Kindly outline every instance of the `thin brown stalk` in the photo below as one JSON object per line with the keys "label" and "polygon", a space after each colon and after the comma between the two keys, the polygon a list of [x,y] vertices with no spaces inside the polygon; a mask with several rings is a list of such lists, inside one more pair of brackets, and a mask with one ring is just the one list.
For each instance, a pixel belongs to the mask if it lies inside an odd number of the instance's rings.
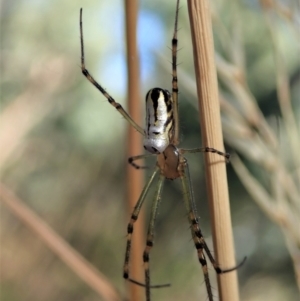
{"label": "thin brown stalk", "polygon": [[[138,124],[142,124],[141,115],[141,102],[140,91],[139,60],[137,48],[136,34],[138,5],[138,0],[125,0],[126,28],[127,61],[128,71],[128,111],[131,116]],[[144,245],[144,214],[141,210],[138,220],[135,224],[131,256],[130,277],[137,280],[143,280],[143,266],[142,257]],[[128,165],[127,172],[127,204],[128,210],[126,215],[127,219],[131,213],[136,202],[142,190],[143,182],[143,172]],[[143,153],[142,152],[142,137],[132,126],[128,126],[127,139],[127,157]],[[129,282],[130,300],[134,301],[138,301],[142,300],[143,288]]]}
{"label": "thin brown stalk", "polygon": [[[223,150],[223,140],[220,113],[220,105],[218,99],[218,88],[215,63],[214,60],[214,50],[210,10],[208,0],[188,0],[188,5],[194,53],[194,59],[199,107],[203,145]],[[211,216],[211,221],[215,253],[217,262],[224,268],[235,266],[235,261],[230,211],[228,191],[226,169],[223,159],[215,154],[207,153],[205,157],[206,165],[206,177]],[[239,300],[236,270],[227,274],[220,275],[218,279],[219,299],[225,301],[235,301]]]}
{"label": "thin brown stalk", "polygon": [[51,251],[55,253],[70,269],[88,285],[94,290],[106,301],[121,301],[122,299],[119,295],[116,290],[106,278],[103,274],[102,274],[81,255],[74,249],[60,236],[52,229],[39,217],[21,200],[8,188],[4,184],[0,183],[0,199],[5,206],[20,220],[29,228],[38,235]]}

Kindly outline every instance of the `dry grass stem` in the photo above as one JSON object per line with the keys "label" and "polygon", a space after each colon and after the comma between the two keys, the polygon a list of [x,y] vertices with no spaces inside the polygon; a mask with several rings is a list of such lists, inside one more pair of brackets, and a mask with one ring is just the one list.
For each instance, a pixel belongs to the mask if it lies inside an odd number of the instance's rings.
{"label": "dry grass stem", "polygon": [[[223,140],[220,113],[220,107],[218,99],[218,88],[214,58],[214,49],[210,16],[210,10],[208,1],[188,1],[191,28],[194,54],[194,59],[199,105],[199,107],[203,145],[223,150]],[[228,192],[226,172],[226,168],[224,160],[214,154],[207,153],[205,157],[206,159],[206,176],[211,214],[211,220],[214,242],[214,249],[217,262],[224,267],[234,267],[235,261]],[[220,300],[239,300],[238,291],[237,278],[236,271],[219,276],[218,281]]]}
{"label": "dry grass stem", "polygon": [[[299,124],[296,120],[291,98],[290,85],[284,58],[277,36],[274,12],[282,17],[282,8],[275,5],[276,1],[261,1],[265,18],[271,36],[274,59],[277,94],[282,117],[276,119],[280,131],[279,135],[273,128],[271,121],[265,118],[248,86],[246,81],[247,75],[243,65],[238,62],[243,61],[244,52],[241,37],[231,38],[232,43],[229,51],[239,58],[231,57],[231,61],[216,53],[216,64],[219,78],[229,93],[222,93],[220,97],[223,114],[225,139],[228,144],[263,172],[269,181],[269,187],[265,188],[251,173],[238,157],[232,158],[232,165],[249,193],[269,218],[279,226],[283,232],[289,252],[293,261],[297,282],[300,289],[300,243],[299,230],[300,208],[300,194],[299,190],[300,182],[300,164],[299,160],[300,136]],[[292,32],[296,25],[287,17],[287,25],[291,27]],[[290,9],[285,6],[285,16],[294,15]],[[235,23],[234,27],[241,28],[243,24]],[[222,22],[216,16],[218,25]],[[225,33],[230,36],[229,32]]]}
{"label": "dry grass stem", "polygon": [[[137,48],[137,40],[136,36],[138,5],[138,0],[125,0],[127,54],[128,82],[128,111],[131,116],[138,124],[142,124],[140,85],[139,66],[139,58]],[[144,225],[144,211],[142,210],[136,223],[135,224],[131,256],[131,276],[133,279],[140,280],[144,278],[142,256],[145,244]],[[134,206],[138,199],[143,187],[143,171],[134,169],[131,165],[127,165],[127,203],[128,210],[125,219],[129,221],[129,217],[132,212]],[[127,140],[127,157],[140,154],[143,152],[142,147],[142,137],[132,126],[128,125]],[[141,300],[144,293],[143,288],[132,283],[129,283],[130,289],[130,300],[135,301]],[[140,160],[139,164],[143,164]]]}
{"label": "dry grass stem", "polygon": [[0,183],[0,195],[2,203],[20,220],[37,235],[48,247],[54,253],[79,277],[102,297],[105,301],[121,301],[122,299],[119,295],[114,287],[110,283],[103,274],[102,274],[73,248],[40,218],[22,201],[10,190],[4,184]]}

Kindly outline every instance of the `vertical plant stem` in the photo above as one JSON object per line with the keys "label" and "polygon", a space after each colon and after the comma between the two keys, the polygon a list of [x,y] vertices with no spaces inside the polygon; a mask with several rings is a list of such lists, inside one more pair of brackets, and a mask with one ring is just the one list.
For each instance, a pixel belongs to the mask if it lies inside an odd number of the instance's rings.
{"label": "vertical plant stem", "polygon": [[[128,78],[128,111],[132,118],[139,124],[141,124],[141,105],[139,71],[139,60],[137,48],[136,34],[138,5],[138,0],[125,0],[126,28],[127,62]],[[144,215],[142,210],[139,215],[139,218],[135,224],[133,237],[130,270],[131,272],[130,277],[141,281],[143,278],[143,266],[142,257],[145,239],[144,230]],[[128,165],[127,170],[127,203],[128,210],[126,216],[129,222],[129,215],[132,211],[134,206],[137,201],[142,190],[143,182],[143,172]],[[127,140],[127,155],[128,157],[142,153],[142,136],[132,126],[128,125]],[[143,288],[129,282],[130,300],[134,301],[138,301],[142,300]]]}
{"label": "vertical plant stem", "polygon": [[[210,10],[208,0],[188,0],[188,5],[192,37],[195,69],[201,126],[202,138],[203,146],[212,147],[223,151],[223,140],[220,113],[220,106],[218,96],[218,87],[214,57],[214,50]],[[230,211],[228,191],[226,169],[224,159],[216,154],[206,153],[205,157],[206,173],[206,177],[211,217],[211,223],[213,235],[214,248],[216,259],[221,268],[229,268],[235,266],[235,261]],[[236,270],[230,273],[218,275],[218,279],[219,299],[225,301],[239,301]]]}

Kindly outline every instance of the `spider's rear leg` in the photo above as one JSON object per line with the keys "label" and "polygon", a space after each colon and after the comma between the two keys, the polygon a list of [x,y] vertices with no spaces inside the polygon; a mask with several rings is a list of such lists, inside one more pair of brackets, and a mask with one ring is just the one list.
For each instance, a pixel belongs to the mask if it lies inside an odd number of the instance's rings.
{"label": "spider's rear leg", "polygon": [[145,273],[145,278],[146,300],[150,301],[150,290],[151,286],[150,281],[150,273],[149,262],[150,258],[149,255],[150,251],[153,246],[154,238],[154,228],[157,215],[159,206],[161,199],[161,195],[165,178],[164,175],[160,174],[160,176],[159,181],[157,185],[157,189],[153,203],[152,207],[147,236],[146,247],[143,254],[143,258]]}
{"label": "spider's rear leg", "polygon": [[241,266],[245,262],[246,258],[242,261],[242,263],[232,268],[226,269],[221,269],[216,262],[209,249],[202,234],[198,221],[197,216],[197,212],[195,202],[194,195],[192,187],[191,182],[187,160],[182,156],[180,158],[180,164],[179,168],[181,172],[180,173],[180,177],[182,181],[183,193],[185,205],[188,213],[188,217],[191,229],[192,236],[196,250],[197,248],[198,259],[202,267],[203,272],[207,291],[209,299],[209,301],[213,301],[213,296],[210,283],[206,259],[204,254],[204,250],[205,251],[216,272],[219,274],[226,273],[234,270]]}
{"label": "spider's rear leg", "polygon": [[131,248],[131,244],[132,236],[134,228],[134,224],[138,218],[139,213],[151,185],[153,181],[159,170],[160,169],[156,168],[149,180],[143,189],[143,190],[137,202],[131,215],[131,218],[127,228],[127,241],[126,248],[124,265],[123,272],[123,277],[128,280],[130,275],[129,270],[129,264]]}
{"label": "spider's rear leg", "polygon": [[155,177],[159,170],[158,166],[144,188],[139,199],[134,208],[127,230],[127,241],[125,257],[123,276],[126,279],[138,285],[145,287],[146,291],[146,300],[150,301],[150,288],[158,288],[170,286],[169,284],[155,285],[150,285],[149,257],[149,253],[153,245],[154,227],[158,209],[161,198],[161,194],[164,180],[165,179],[163,175],[160,175],[157,192],[153,204],[150,220],[145,251],[144,250],[143,258],[145,270],[145,284],[130,278],[129,267],[129,263],[131,247],[131,243],[132,235],[134,227],[133,226],[138,217],[140,210],[148,192],[151,185]]}
{"label": "spider's rear leg", "polygon": [[[202,258],[203,250],[204,249],[206,253],[216,272],[219,274],[230,272],[237,269],[245,263],[247,256],[237,265],[233,267],[225,269],[221,269],[218,264],[217,264],[208,247],[201,232],[196,215],[196,208],[194,203],[194,199],[193,192],[190,179],[188,165],[185,158],[181,163],[184,171],[181,177],[185,187],[186,187],[187,191],[191,204],[188,204],[189,200],[185,200],[187,205],[188,210],[190,210],[189,217],[192,230],[192,235],[195,235],[199,240],[199,242],[195,241],[195,245],[197,250],[200,255],[199,260],[203,267],[201,256]],[[186,149],[181,149],[179,150],[181,154],[188,153],[206,152],[210,152],[215,153],[225,158],[227,163],[229,162],[230,158],[230,154],[218,150],[214,148],[208,147],[200,147],[202,148]]]}
{"label": "spider's rear leg", "polygon": [[[195,247],[197,251],[198,259],[201,265],[204,277],[207,292],[209,299],[209,301],[213,301],[213,295],[211,286],[209,278],[208,268],[206,258],[204,252],[206,244],[200,230],[197,219],[194,214],[193,210],[191,210],[189,214],[189,219],[191,226],[192,237],[193,237]],[[198,236],[201,235],[202,239],[200,240]],[[211,257],[208,254],[209,258]]]}
{"label": "spider's rear leg", "polygon": [[247,258],[245,256],[241,263],[233,267],[226,269],[221,269],[214,258],[206,243],[199,226],[198,220],[196,216],[196,212],[190,212],[189,217],[193,226],[192,229],[192,234],[196,236],[196,240],[195,245],[198,252],[199,254],[199,250],[200,250],[202,254],[204,249],[207,255],[217,274],[222,274],[227,273],[233,271],[237,269],[241,266],[243,265]]}
{"label": "spider's rear leg", "polygon": [[208,293],[209,296],[212,295],[209,278],[207,266],[207,262],[203,251],[205,250],[206,253],[217,274],[222,274],[230,272],[235,270],[242,266],[246,260],[246,256],[242,261],[242,262],[235,266],[231,268],[225,269],[221,269],[214,258],[206,243],[199,226],[198,220],[195,214],[196,214],[193,209],[189,215],[190,224],[192,225],[191,229],[194,242],[195,246],[197,250],[199,262],[200,262],[203,270],[206,285]]}
{"label": "spider's rear leg", "polygon": [[196,216],[197,216],[197,212],[195,203],[193,190],[191,184],[191,182],[187,160],[182,156],[180,156],[180,161],[178,169],[180,170],[180,176],[182,183],[183,194],[185,206],[188,214],[188,218],[191,230],[192,237],[196,248],[197,249],[198,259],[201,265],[204,277],[206,287],[209,299],[209,301],[213,301],[213,296],[209,278],[207,263],[204,252],[205,246],[205,241],[200,239],[199,236],[203,237],[200,230]]}

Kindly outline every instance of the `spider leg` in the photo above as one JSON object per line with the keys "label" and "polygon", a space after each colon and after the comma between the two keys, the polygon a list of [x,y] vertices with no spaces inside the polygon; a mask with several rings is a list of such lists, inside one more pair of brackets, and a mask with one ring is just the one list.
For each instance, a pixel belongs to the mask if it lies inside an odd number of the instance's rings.
{"label": "spider leg", "polygon": [[131,219],[128,225],[128,231],[127,242],[125,259],[124,268],[124,278],[135,284],[142,286],[146,288],[147,301],[150,300],[150,288],[156,288],[169,287],[171,284],[150,285],[149,262],[149,252],[153,245],[153,236],[155,220],[157,215],[157,208],[158,210],[161,195],[163,184],[165,177],[161,175],[158,184],[158,188],[152,210],[147,238],[146,248],[144,252],[143,258],[145,267],[145,275],[146,283],[139,282],[129,277],[129,263],[131,244],[131,239],[133,231],[133,223],[137,220],[140,209],[152,183],[159,169],[157,168],[151,177],[143,190],[139,199],[136,205],[132,214]]}
{"label": "spider leg", "polygon": [[131,215],[131,218],[127,228],[127,240],[125,256],[124,267],[123,272],[123,276],[125,279],[129,279],[129,263],[131,247],[131,243],[132,235],[134,228],[134,224],[138,218],[139,213],[150,187],[153,182],[153,181],[159,170],[157,167],[143,189],[141,194],[137,202]]}
{"label": "spider leg", "polygon": [[[148,287],[152,288],[157,289],[155,288],[160,288],[169,287],[172,285],[168,283],[166,284],[155,285],[151,285]],[[145,287],[146,287],[146,284],[143,283],[135,280],[133,279],[127,279],[131,282],[140,286]]]}
{"label": "spider leg", "polygon": [[149,255],[150,251],[153,246],[154,242],[154,228],[157,215],[159,206],[161,199],[162,190],[165,177],[161,174],[157,185],[157,189],[152,207],[149,225],[147,236],[146,246],[145,250],[143,254],[144,267],[145,271],[145,279],[146,297],[146,301],[150,301],[150,289],[151,287],[150,282]]}
{"label": "spider leg", "polygon": [[136,169],[146,169],[149,167],[145,166],[142,166],[135,163],[134,161],[141,159],[147,158],[156,155],[154,154],[142,154],[144,155],[133,156],[128,158],[128,163]]}
{"label": "spider leg", "polygon": [[217,274],[221,274],[233,271],[240,267],[245,261],[246,256],[241,263],[234,267],[226,269],[221,269],[218,265],[207,245],[200,229],[197,214],[194,195],[192,187],[191,182],[187,160],[182,156],[180,164],[182,170],[181,173],[181,177],[183,189],[184,200],[186,208],[188,212],[188,216],[191,228],[192,235],[195,246],[197,250],[199,263],[201,263],[208,295],[209,301],[213,301],[213,296],[210,283],[207,265],[207,262],[205,257],[204,250],[207,255]]}
{"label": "spider leg", "polygon": [[194,194],[192,189],[190,176],[189,171],[188,164],[185,158],[181,156],[181,161],[180,165],[182,168],[180,177],[182,182],[182,186],[185,205],[188,213],[188,217],[191,229],[192,236],[196,249],[197,249],[198,259],[201,265],[204,276],[205,283],[208,295],[209,301],[213,301],[213,296],[209,278],[207,263],[204,252],[206,244],[203,237],[198,223],[197,216],[197,212],[195,203]]}
{"label": "spider leg", "polygon": [[83,75],[104,95],[107,99],[110,104],[132,125],[135,129],[143,135],[144,135],[144,131],[130,116],[119,103],[116,102],[105,90],[90,74],[88,70],[86,69],[85,64],[84,47],[83,36],[82,15],[82,7],[80,10],[80,32],[81,52],[81,67]]}
{"label": "spider leg", "polygon": [[175,146],[179,144],[179,125],[178,118],[179,120],[178,107],[178,94],[179,90],[178,87],[177,66],[177,55],[178,41],[177,37],[178,25],[179,1],[180,0],[177,0],[176,11],[175,19],[174,32],[172,40],[172,89],[173,109],[173,113],[175,122],[174,127],[174,133],[173,140],[170,142],[175,145]]}
{"label": "spider leg", "polygon": [[215,153],[219,155],[224,157],[226,159],[226,163],[229,163],[230,159],[230,154],[228,153],[223,152],[218,150],[214,148],[208,147],[199,147],[201,148],[187,149],[180,149],[180,153],[182,154],[187,153],[207,152]]}

